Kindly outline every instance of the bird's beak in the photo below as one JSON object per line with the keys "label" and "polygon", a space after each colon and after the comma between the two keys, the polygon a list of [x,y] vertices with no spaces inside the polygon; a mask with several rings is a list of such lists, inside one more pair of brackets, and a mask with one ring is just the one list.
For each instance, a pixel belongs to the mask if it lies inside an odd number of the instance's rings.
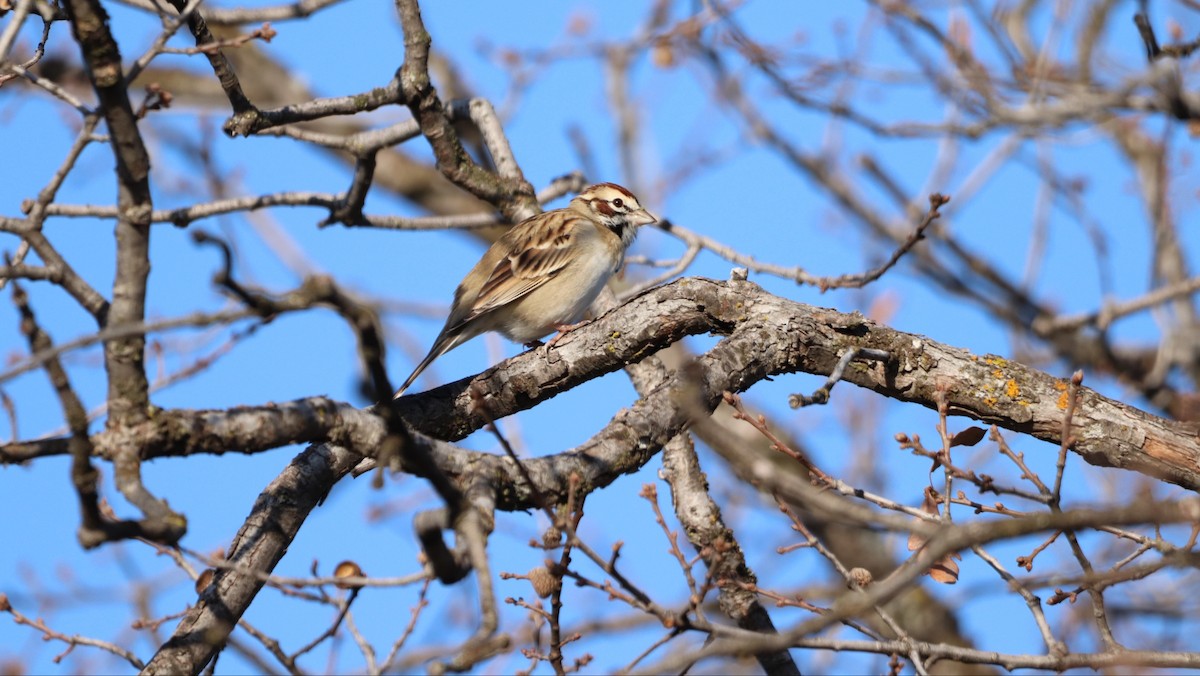
{"label": "bird's beak", "polygon": [[658,219],[644,208],[642,208],[629,214],[628,221],[631,225],[638,226],[647,225],[655,223]]}

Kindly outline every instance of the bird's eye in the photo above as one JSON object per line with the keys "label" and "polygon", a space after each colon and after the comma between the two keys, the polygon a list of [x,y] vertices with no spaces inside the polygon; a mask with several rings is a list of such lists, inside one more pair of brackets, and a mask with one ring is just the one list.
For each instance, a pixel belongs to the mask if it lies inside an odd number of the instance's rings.
{"label": "bird's eye", "polygon": [[622,198],[617,198],[613,200],[614,207],[615,206],[619,208],[620,208],[624,207],[624,203]]}

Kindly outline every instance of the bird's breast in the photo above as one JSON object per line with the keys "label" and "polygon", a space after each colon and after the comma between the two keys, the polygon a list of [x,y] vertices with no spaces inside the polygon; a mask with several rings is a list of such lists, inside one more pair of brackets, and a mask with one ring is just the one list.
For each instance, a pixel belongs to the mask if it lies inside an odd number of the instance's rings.
{"label": "bird's breast", "polygon": [[514,304],[512,313],[498,330],[512,340],[523,343],[536,340],[552,332],[556,325],[571,324],[581,319],[619,265],[621,257],[618,251],[615,256],[605,247],[597,247],[586,255],[578,257],[556,274],[552,279]]}

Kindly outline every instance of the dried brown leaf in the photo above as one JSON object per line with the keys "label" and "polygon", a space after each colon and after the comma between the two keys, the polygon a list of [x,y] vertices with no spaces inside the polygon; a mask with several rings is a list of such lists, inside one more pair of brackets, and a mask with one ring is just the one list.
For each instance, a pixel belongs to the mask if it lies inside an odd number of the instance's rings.
{"label": "dried brown leaf", "polygon": [[928,572],[929,576],[935,581],[944,584],[953,584],[957,583],[959,574],[959,568],[953,557],[957,555],[951,554],[942,558],[932,566]]}
{"label": "dried brown leaf", "polygon": [[950,447],[959,446],[973,446],[979,443],[986,435],[986,431],[980,427],[972,426],[961,431],[954,435],[950,442]]}

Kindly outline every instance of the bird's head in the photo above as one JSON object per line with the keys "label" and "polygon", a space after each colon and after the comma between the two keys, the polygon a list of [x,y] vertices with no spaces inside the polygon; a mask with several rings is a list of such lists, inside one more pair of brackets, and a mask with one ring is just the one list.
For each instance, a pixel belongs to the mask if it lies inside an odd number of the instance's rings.
{"label": "bird's head", "polygon": [[626,246],[631,242],[638,226],[655,223],[657,219],[640,205],[636,197],[624,187],[611,183],[600,183],[588,187],[572,200],[572,205],[585,211],[593,218],[598,221],[618,235]]}

